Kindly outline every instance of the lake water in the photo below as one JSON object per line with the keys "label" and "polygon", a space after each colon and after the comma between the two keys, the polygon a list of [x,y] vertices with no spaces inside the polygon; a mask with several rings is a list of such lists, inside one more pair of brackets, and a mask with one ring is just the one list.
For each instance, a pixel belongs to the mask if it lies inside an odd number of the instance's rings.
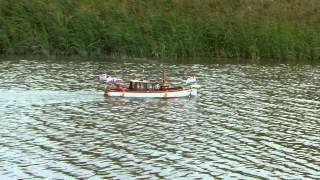
{"label": "lake water", "polygon": [[[71,61],[1,60],[0,68],[0,179],[9,179],[45,178],[54,179],[172,179],[207,179],[320,179],[320,66],[301,65],[297,66],[282,65],[269,65],[210,63],[197,64],[161,63],[154,61]],[[168,99],[129,99],[104,97],[102,93],[103,84],[97,82],[96,75],[104,72],[120,75],[124,81],[133,78],[146,78],[150,80],[158,80],[163,67],[167,67],[170,83],[175,84],[182,84],[188,75],[195,75],[202,87],[197,98]]]}

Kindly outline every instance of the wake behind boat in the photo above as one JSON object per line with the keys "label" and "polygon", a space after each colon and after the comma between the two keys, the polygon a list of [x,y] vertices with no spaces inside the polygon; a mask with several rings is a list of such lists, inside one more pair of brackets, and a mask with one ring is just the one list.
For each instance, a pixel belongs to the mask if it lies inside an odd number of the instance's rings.
{"label": "wake behind boat", "polygon": [[104,89],[104,95],[114,97],[126,97],[149,98],[172,98],[197,96],[197,90],[200,86],[196,84],[196,80],[194,76],[187,79],[187,86],[185,87],[179,86],[175,87],[171,87],[168,83],[165,69],[163,71],[161,79],[161,82],[152,82],[137,80],[129,80],[129,86],[126,88],[120,85],[120,81],[121,79],[104,75],[100,75],[98,79],[105,81],[106,85]]}

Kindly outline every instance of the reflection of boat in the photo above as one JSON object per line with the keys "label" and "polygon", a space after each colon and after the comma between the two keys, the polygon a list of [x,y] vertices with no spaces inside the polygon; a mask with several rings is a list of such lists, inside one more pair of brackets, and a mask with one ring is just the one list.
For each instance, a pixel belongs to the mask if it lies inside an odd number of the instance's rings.
{"label": "reflection of boat", "polygon": [[197,88],[199,88],[199,86],[195,84],[191,85],[187,87],[170,87],[167,80],[166,73],[167,72],[163,71],[161,81],[161,83],[155,83],[146,81],[134,80],[129,81],[129,86],[128,88],[124,88],[117,83],[113,84],[117,87],[111,89],[109,86],[105,86],[104,92],[105,96],[120,97],[137,97],[158,98],[166,98],[187,97],[196,96],[197,94]]}

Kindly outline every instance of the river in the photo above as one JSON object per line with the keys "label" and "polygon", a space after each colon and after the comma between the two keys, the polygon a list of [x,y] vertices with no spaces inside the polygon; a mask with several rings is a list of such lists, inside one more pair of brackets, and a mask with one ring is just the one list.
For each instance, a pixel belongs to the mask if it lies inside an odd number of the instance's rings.
{"label": "river", "polygon": [[[320,179],[320,66],[312,65],[293,65],[277,64],[271,65],[216,63],[187,64],[171,62],[161,62],[145,60],[80,61],[62,60],[7,60],[1,59],[0,64],[0,179],[26,179],[30,178],[73,179],[196,179]],[[177,99],[145,99],[104,97],[102,93],[103,84],[97,82],[97,75],[105,72],[118,75],[125,81],[134,78],[153,80],[159,79],[162,68],[167,68],[169,80],[172,84],[182,84],[188,75],[195,75],[202,86],[198,97]]]}

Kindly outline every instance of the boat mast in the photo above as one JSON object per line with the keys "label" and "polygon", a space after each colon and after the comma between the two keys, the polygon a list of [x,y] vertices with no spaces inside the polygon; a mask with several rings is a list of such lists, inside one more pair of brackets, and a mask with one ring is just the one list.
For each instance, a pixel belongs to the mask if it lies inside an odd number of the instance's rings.
{"label": "boat mast", "polygon": [[167,89],[168,87],[168,83],[167,78],[166,71],[167,70],[163,69],[161,81],[161,89]]}

